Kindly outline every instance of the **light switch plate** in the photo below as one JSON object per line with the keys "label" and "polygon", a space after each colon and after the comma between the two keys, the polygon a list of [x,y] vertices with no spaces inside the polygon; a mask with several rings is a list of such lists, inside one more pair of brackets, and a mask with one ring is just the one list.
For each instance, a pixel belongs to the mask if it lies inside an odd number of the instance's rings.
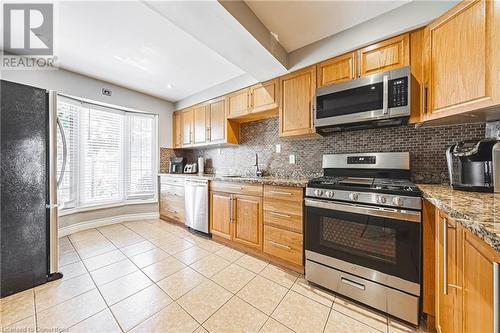
{"label": "light switch plate", "polygon": [[276,153],[281,153],[281,144],[276,144]]}
{"label": "light switch plate", "polygon": [[295,155],[291,154],[293,155],[289,155],[289,162],[290,164],[294,164],[296,163],[296,159]]}

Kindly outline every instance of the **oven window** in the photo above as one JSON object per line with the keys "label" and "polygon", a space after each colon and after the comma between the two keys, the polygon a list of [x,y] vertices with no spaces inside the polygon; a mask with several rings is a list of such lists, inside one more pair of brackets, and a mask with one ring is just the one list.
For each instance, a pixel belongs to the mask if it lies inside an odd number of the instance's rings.
{"label": "oven window", "polygon": [[404,221],[352,212],[348,207],[345,211],[306,206],[305,231],[305,246],[307,250],[391,275],[410,281],[415,282],[420,282],[420,246],[421,238],[420,223]]}
{"label": "oven window", "polygon": [[373,84],[341,91],[317,97],[317,109],[316,116],[318,119],[351,114],[368,111],[379,110],[383,108],[383,83],[376,83]]}
{"label": "oven window", "polygon": [[374,260],[382,263],[397,264],[396,250],[397,242],[397,234],[395,229],[389,227],[370,224],[360,224],[327,217],[322,217],[320,224],[320,241],[321,245]]}

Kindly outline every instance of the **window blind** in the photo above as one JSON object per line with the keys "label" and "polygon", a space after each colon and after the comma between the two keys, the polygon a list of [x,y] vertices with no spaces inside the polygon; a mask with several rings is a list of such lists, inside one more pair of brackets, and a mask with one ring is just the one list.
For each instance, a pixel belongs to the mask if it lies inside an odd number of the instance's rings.
{"label": "window blind", "polygon": [[117,201],[123,197],[123,171],[124,165],[123,161],[124,137],[124,112],[119,112],[102,110],[87,104],[84,104],[81,110],[81,128],[80,132],[81,138],[81,153],[80,157],[81,175],[82,176],[80,193],[81,195],[80,200],[82,204],[90,204],[103,203]]}
{"label": "window blind", "polygon": [[[129,200],[137,200],[155,198],[157,142],[157,116],[153,115],[126,111],[58,96],[58,116],[64,130],[67,143],[68,153],[67,164],[62,183],[58,189],[59,201],[63,203],[63,208],[73,208],[116,203]],[[58,169],[62,167],[62,141],[59,136],[58,143]]]}
{"label": "window blind", "polygon": [[[77,101],[67,98],[59,97],[57,106],[58,118],[64,132],[67,148],[67,157],[64,175],[61,183],[58,189],[58,199],[64,208],[73,208],[76,204],[77,195],[76,191],[77,173],[77,161],[78,157],[77,153],[78,133],[78,116],[81,103]],[[63,159],[63,145],[61,129],[57,133],[57,162],[58,178],[62,169]]]}
{"label": "window blind", "polygon": [[156,130],[154,120],[154,116],[131,113],[127,115],[127,122],[129,135],[128,146],[127,170],[128,172],[127,193],[129,198],[149,196],[150,198],[153,194],[154,160],[155,155],[154,146],[154,139],[156,135]]}

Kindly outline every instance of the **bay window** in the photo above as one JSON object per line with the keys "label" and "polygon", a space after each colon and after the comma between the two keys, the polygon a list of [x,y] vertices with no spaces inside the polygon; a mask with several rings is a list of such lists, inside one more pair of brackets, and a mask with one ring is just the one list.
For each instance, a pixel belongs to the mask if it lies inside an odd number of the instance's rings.
{"label": "bay window", "polygon": [[[64,209],[78,208],[134,202],[153,201],[156,197],[157,149],[157,116],[152,114],[133,112],[90,103],[67,97],[58,96],[58,116],[62,126],[67,149],[66,166],[62,181],[58,190],[58,198]],[[58,170],[62,169],[64,148],[61,134],[58,136]]]}

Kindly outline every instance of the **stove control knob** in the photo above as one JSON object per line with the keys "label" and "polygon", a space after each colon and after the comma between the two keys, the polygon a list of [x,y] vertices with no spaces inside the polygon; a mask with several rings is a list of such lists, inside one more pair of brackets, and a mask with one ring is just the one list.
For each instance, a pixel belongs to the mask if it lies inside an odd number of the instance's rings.
{"label": "stove control knob", "polygon": [[334,196],[334,192],[332,191],[326,191],[325,193],[326,197],[331,198],[335,197]]}
{"label": "stove control knob", "polygon": [[399,197],[394,197],[393,200],[393,204],[397,206],[402,206],[403,204],[403,199]]}
{"label": "stove control knob", "polygon": [[357,193],[350,193],[349,196],[350,199],[354,201],[357,201],[359,196]]}
{"label": "stove control knob", "polygon": [[383,196],[379,196],[378,198],[378,202],[382,204],[385,204],[387,200],[387,198]]}
{"label": "stove control knob", "polygon": [[314,191],[314,195],[317,196],[322,196],[323,192],[321,189],[315,189]]}

